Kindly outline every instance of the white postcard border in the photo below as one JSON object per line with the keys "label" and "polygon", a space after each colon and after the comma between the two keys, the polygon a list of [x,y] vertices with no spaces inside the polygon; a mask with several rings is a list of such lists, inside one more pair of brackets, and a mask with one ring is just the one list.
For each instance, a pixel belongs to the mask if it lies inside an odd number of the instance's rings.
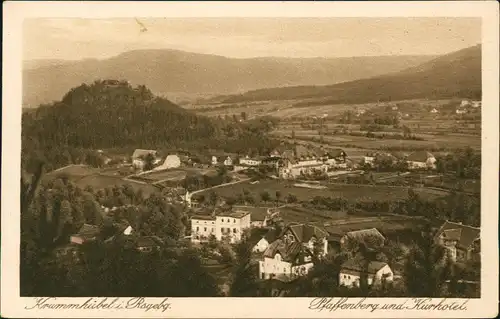
{"label": "white postcard border", "polygon": [[[55,318],[78,317],[96,318],[111,317],[130,318],[141,317],[226,318],[243,317],[248,318],[353,317],[374,318],[389,317],[400,318],[435,317],[446,318],[495,317],[498,310],[498,198],[499,117],[498,18],[498,5],[497,1],[414,2],[257,2],[71,2],[60,1],[56,2],[4,2],[3,29],[3,57],[2,184],[1,277],[1,316],[6,317],[50,317]],[[465,311],[390,310],[386,311],[346,310],[338,309],[334,311],[309,309],[313,298],[170,298],[166,301],[162,298],[146,298],[145,303],[171,303],[170,310],[152,309],[147,311],[138,308],[118,310],[114,309],[27,309],[36,303],[35,298],[19,298],[19,245],[20,223],[19,214],[20,146],[22,39],[22,21],[27,18],[42,17],[73,17],[92,18],[137,17],[154,17],[366,17],[482,17],[482,64],[483,102],[482,149],[482,222],[481,226],[482,246],[482,275],[481,298],[468,300]],[[383,303],[401,302],[409,298],[366,298],[365,303]],[[83,303],[90,298],[57,298],[54,303]],[[349,303],[357,303],[362,298],[349,298]],[[465,299],[451,300],[445,302],[463,303]],[[122,298],[116,302],[126,302],[129,298]],[[333,298],[332,303],[338,302],[339,298]]]}

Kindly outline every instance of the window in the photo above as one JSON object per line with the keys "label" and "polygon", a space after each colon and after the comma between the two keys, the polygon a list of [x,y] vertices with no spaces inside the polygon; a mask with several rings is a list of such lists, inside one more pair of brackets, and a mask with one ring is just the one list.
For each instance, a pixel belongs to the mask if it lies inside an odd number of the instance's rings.
{"label": "window", "polygon": [[286,268],[283,268],[283,272],[286,273]]}
{"label": "window", "polygon": [[236,219],[233,219],[233,223],[236,223]]}
{"label": "window", "polygon": [[233,233],[237,233],[237,229],[235,227],[233,230]]}
{"label": "window", "polygon": [[221,233],[224,233],[224,227],[221,227]]}
{"label": "window", "polygon": [[199,231],[199,227],[196,227],[196,231]]}
{"label": "window", "polygon": [[214,232],[215,230],[216,229],[212,227],[211,231]]}
{"label": "window", "polygon": [[224,219],[221,219],[221,222],[224,222]]}
{"label": "window", "polygon": [[204,231],[206,232],[207,231],[207,227],[204,227]]}

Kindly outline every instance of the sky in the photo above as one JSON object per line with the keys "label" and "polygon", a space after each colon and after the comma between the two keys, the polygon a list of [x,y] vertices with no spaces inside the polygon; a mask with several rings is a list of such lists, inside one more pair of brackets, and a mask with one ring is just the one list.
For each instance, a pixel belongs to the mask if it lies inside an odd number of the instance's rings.
{"label": "sky", "polygon": [[[332,57],[398,55],[437,55],[451,52],[480,43],[481,39],[481,26],[479,18],[364,18],[154,18],[86,19],[66,18],[25,20],[23,28],[23,60],[51,59],[78,60],[88,58],[108,58],[130,50],[147,49],[174,49],[198,53],[213,54],[237,58],[245,58],[269,56],[284,57]],[[141,33],[141,24],[148,30]]]}

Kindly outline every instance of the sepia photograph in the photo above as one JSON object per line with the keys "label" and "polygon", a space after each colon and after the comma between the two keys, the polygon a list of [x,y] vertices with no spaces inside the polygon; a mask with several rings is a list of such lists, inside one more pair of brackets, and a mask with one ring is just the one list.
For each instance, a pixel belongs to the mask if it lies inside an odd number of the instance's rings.
{"label": "sepia photograph", "polygon": [[[305,309],[385,311],[422,310],[467,310],[467,303],[485,298],[484,247],[497,247],[498,210],[484,212],[485,179],[498,179],[498,118],[492,118],[496,133],[484,129],[488,114],[498,115],[498,104],[485,101],[484,69],[493,67],[484,64],[485,47],[483,18],[481,12],[475,16],[244,16],[113,16],[109,17],[31,16],[23,19],[21,31],[19,105],[7,105],[17,111],[19,141],[19,165],[1,168],[16,172],[8,185],[20,184],[1,197],[20,198],[19,211],[8,209],[19,224],[16,269],[20,298],[34,298],[23,309],[141,309],[161,315],[179,298],[278,297],[293,304],[291,297],[306,297]],[[80,304],[56,303],[67,298],[83,298]],[[492,157],[494,171],[484,168],[485,157]],[[485,217],[494,231],[484,236]],[[379,302],[392,298],[402,300],[400,305]],[[488,189],[497,205],[497,189]],[[488,154],[484,142],[494,146]],[[498,255],[491,264],[497,269]]]}

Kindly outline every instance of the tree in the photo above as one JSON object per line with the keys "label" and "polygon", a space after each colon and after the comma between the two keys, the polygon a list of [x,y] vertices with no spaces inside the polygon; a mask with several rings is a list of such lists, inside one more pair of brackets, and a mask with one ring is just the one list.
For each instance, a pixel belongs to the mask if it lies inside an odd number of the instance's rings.
{"label": "tree", "polygon": [[236,259],[231,278],[230,295],[232,297],[254,297],[258,295],[259,286],[257,280],[257,270],[252,264],[251,257],[252,251],[252,247],[249,241],[244,239],[236,245],[235,249],[236,255]]}
{"label": "tree", "polygon": [[152,170],[154,166],[155,157],[153,154],[149,153],[144,157],[144,170],[147,171]]}
{"label": "tree", "polygon": [[434,243],[434,234],[429,225],[422,230],[421,235],[410,250],[404,269],[404,280],[406,288],[410,296],[419,297],[438,297],[442,295],[443,286],[447,276],[448,265],[447,263],[446,252],[444,248]]}
{"label": "tree", "polygon": [[260,197],[262,201],[267,202],[270,200],[270,195],[268,191],[263,191],[260,193]]}
{"label": "tree", "polygon": [[288,194],[286,197],[286,202],[289,203],[293,203],[297,202],[297,197],[293,194]]}
{"label": "tree", "polygon": [[216,192],[215,191],[211,191],[209,194],[208,200],[210,205],[216,205],[218,198],[218,196]]}
{"label": "tree", "polygon": [[278,190],[275,192],[276,201],[279,202],[282,196],[281,192]]}
{"label": "tree", "polygon": [[405,138],[409,138],[410,137],[412,132],[410,128],[408,126],[404,125],[403,128],[403,135]]}
{"label": "tree", "polygon": [[313,267],[306,276],[297,279],[297,283],[291,291],[290,296],[297,297],[319,297],[338,296],[339,279],[339,275],[342,263],[346,261],[345,257],[341,255],[334,256],[330,255],[316,262]]}

